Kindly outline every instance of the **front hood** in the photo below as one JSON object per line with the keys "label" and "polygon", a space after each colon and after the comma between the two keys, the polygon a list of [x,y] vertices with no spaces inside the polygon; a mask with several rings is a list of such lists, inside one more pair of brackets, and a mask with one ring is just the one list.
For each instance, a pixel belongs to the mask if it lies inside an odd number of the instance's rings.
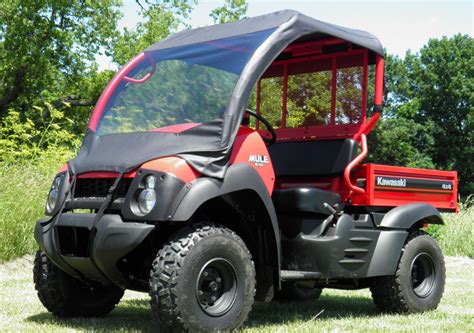
{"label": "front hood", "polygon": [[220,120],[197,126],[180,133],[158,132],[149,132],[114,134],[99,136],[89,129],[84,138],[79,154],[68,163],[70,175],[77,175],[89,172],[111,172],[124,173],[138,167],[148,161],[167,156],[177,156],[182,158],[201,174],[221,179],[224,175],[229,154],[227,150],[214,150],[219,146],[222,127]]}

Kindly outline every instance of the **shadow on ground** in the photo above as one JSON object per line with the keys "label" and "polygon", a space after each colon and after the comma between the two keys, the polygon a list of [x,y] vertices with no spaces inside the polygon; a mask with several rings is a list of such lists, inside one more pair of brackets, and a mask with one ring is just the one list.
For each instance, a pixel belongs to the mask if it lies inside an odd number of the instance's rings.
{"label": "shadow on ground", "polygon": [[[279,325],[297,321],[311,321],[321,310],[325,310],[318,316],[318,320],[342,319],[346,317],[358,317],[377,316],[378,314],[370,298],[361,297],[323,296],[318,300],[313,302],[299,303],[295,302],[285,303],[256,303],[244,328],[262,328],[268,325]],[[46,312],[30,316],[25,320],[43,324],[52,324],[70,328],[106,331],[112,330],[139,331],[147,332],[156,331],[158,327],[150,311],[148,300],[144,299],[124,299],[120,304],[111,314],[102,318],[77,318],[59,319]]]}

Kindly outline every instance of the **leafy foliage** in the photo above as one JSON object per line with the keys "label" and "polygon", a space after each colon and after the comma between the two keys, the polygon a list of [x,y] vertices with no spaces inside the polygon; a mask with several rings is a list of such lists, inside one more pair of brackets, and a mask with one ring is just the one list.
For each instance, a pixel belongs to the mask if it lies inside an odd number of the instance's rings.
{"label": "leafy foliage", "polygon": [[213,19],[214,23],[218,23],[222,24],[223,23],[231,22],[246,18],[246,13],[248,8],[248,4],[246,0],[225,0],[225,4],[222,6],[212,10],[209,16]]}
{"label": "leafy foliage", "polygon": [[38,105],[45,100],[51,102],[61,98],[63,102],[78,103],[88,101],[87,106],[92,105],[90,97],[82,93],[76,98],[65,98],[71,95],[76,95],[78,83],[90,78],[91,71],[96,71],[96,67],[92,64],[100,48],[109,48],[116,32],[116,24],[120,14],[117,0],[78,1],[26,0],[0,1],[0,63],[0,117],[4,117],[8,109],[17,108],[29,114],[29,118],[35,121],[36,117],[31,105]]}
{"label": "leafy foliage", "polygon": [[8,164],[37,158],[50,150],[54,150],[58,152],[68,153],[77,149],[81,141],[66,129],[72,120],[66,117],[62,111],[53,108],[47,103],[47,111],[43,108],[35,107],[40,113],[49,113],[49,117],[43,119],[40,125],[34,123],[31,119],[27,118],[23,121],[21,121],[19,112],[12,110],[8,112],[7,116],[0,120],[0,163]]}
{"label": "leafy foliage", "polygon": [[113,60],[120,65],[123,65],[133,57],[151,45],[173,33],[178,31],[179,28],[189,28],[187,21],[195,3],[198,0],[159,0],[152,4],[146,0],[144,4],[137,0],[142,9],[141,14],[143,21],[138,23],[134,30],[125,29],[123,33],[118,36],[115,42],[112,53]]}

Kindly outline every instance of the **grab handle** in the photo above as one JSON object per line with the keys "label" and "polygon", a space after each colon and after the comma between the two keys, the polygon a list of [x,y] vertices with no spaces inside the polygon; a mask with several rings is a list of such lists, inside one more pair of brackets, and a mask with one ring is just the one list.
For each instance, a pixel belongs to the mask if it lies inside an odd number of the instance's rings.
{"label": "grab handle", "polygon": [[360,136],[361,150],[360,154],[353,160],[348,164],[344,171],[344,181],[346,186],[353,192],[360,194],[365,194],[365,189],[362,188],[355,185],[351,183],[350,175],[353,168],[359,164],[367,155],[368,152],[366,135],[365,134],[361,134]]}

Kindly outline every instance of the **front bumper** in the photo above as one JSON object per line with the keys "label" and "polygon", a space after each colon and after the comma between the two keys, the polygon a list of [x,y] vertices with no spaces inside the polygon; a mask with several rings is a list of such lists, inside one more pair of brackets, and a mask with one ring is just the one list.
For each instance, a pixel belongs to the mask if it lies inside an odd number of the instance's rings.
{"label": "front bumper", "polygon": [[154,226],[143,223],[123,222],[121,215],[111,214],[103,215],[97,223],[95,228],[92,227],[96,214],[85,214],[63,213],[49,219],[39,220],[36,224],[34,234],[35,239],[41,249],[53,263],[70,275],[82,280],[93,280],[105,284],[113,284],[123,288],[127,287],[128,281],[117,268],[117,262],[134,249],[145,239],[154,228]]}

